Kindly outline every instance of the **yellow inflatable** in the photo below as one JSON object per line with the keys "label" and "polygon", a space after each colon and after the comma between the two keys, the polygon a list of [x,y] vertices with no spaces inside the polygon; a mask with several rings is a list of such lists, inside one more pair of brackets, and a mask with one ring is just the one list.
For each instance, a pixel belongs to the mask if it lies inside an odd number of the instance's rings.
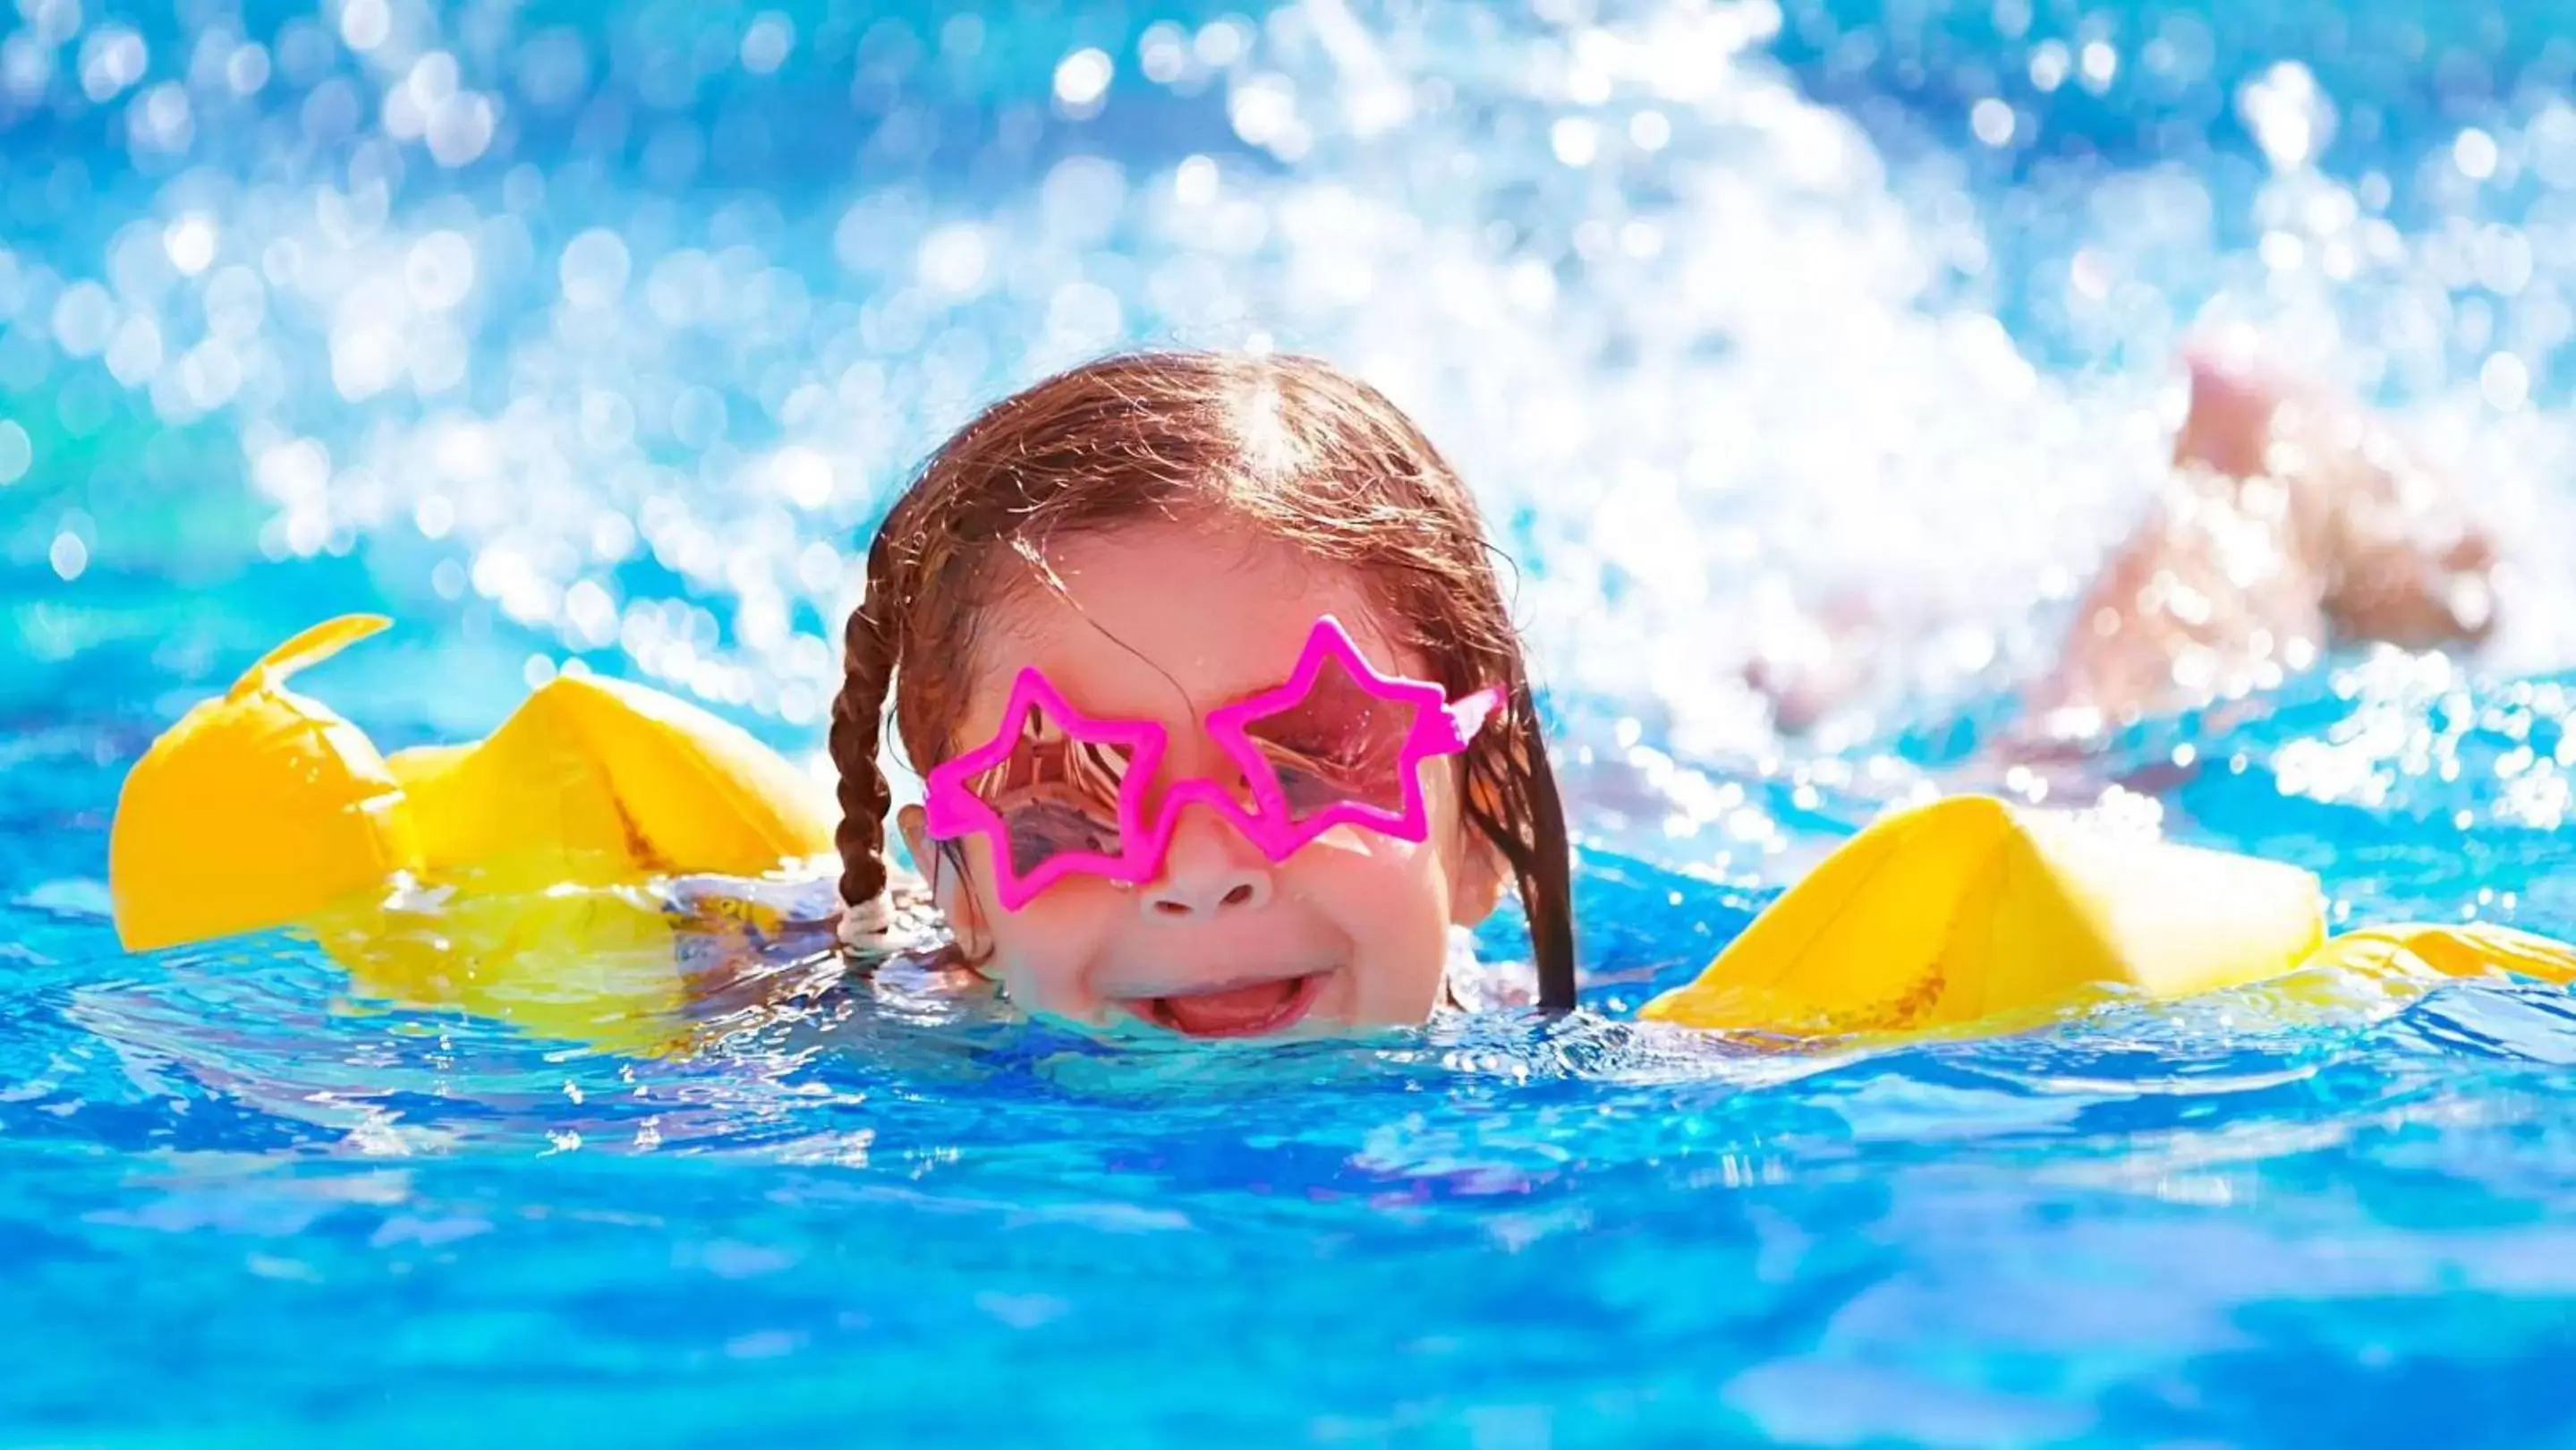
{"label": "yellow inflatable", "polygon": [[830,854],[836,814],[828,794],[747,733],[675,698],[621,682],[561,675],[536,691],[485,741],[381,755],[366,735],[332,710],[287,688],[290,676],[387,627],[381,616],[348,616],[309,629],[260,660],[225,695],[195,707],[154,744],[126,780],[110,835],[110,888],[116,926],[128,949],[144,950],[293,924],[313,933],[367,993],[411,1004],[462,1007],[551,1035],[635,1050],[662,1044],[705,983],[693,967],[730,936],[751,950],[786,926],[754,901],[692,921],[646,884],[677,873],[756,877]]}
{"label": "yellow inflatable", "polygon": [[294,637],[254,665],[224,696],[195,706],[151,747],[129,775],[110,831],[110,884],[116,925],[129,951],[147,949],[284,924],[418,867],[421,852],[401,787],[369,738],[336,713],[284,688],[290,675],[387,626],[383,618],[351,616],[327,622]]}
{"label": "yellow inflatable", "polygon": [[2324,967],[2414,979],[2510,972],[2558,981],[2576,980],[2576,949],[2496,926],[2394,926],[2326,940],[2321,884],[2310,872],[2242,856],[2111,835],[2066,819],[1981,797],[1954,797],[1892,816],[1861,832],[1769,907],[1690,984],[1649,1001],[1643,1018],[1695,1027],[1804,1035],[1882,1036],[2016,1028],[2118,995],[2169,1000]]}

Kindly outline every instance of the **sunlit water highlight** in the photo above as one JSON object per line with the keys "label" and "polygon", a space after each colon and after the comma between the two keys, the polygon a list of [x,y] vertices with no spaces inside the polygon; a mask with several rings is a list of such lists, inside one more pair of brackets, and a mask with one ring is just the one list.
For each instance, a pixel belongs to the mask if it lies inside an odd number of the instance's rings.
{"label": "sunlit water highlight", "polygon": [[[2478,665],[2380,653],[2294,680],[2257,715],[2142,726],[2080,783],[2175,831],[2318,868],[2347,919],[2484,917],[2576,931],[2555,843],[2568,800],[2565,374],[2576,120],[2548,5],[2495,17],[2427,8],[1693,6],[1113,11],[1040,19],[824,6],[527,13],[382,3],[141,15],[27,0],[0,27],[0,657],[0,1232],[7,1439],[620,1436],[696,1441],[918,1434],[1088,1440],[1200,1434],[1527,1445],[1621,1434],[1698,1441],[2553,1443],[2576,1434],[2562,1373],[2571,1342],[2569,1007],[2563,990],[2465,984],[2410,1002],[2335,983],[2102,1015],[2041,1035],[1859,1055],[1707,1041],[1616,1020],[1705,959],[1775,885],[1891,799],[1980,773],[1972,741],[2155,479],[2175,400],[2162,365],[2194,322],[2259,320],[2282,353],[2390,406],[2518,550],[2506,639]],[[847,992],[686,1061],[623,1057],[361,1000],[316,949],[284,937],[131,959],[115,953],[100,876],[115,782],[155,729],[277,637],[331,608],[390,604],[409,627],[312,682],[391,744],[487,727],[517,689],[572,660],[687,690],[810,749],[859,536],[919,454],[977,403],[1052,366],[1140,340],[1315,349],[1389,388],[1472,477],[1525,570],[1519,596],[1594,845],[1582,885],[1592,1012],[1557,1025],[1494,1014],[1373,1042],[1207,1054],[1114,1047],[981,1014]],[[1877,620],[1872,687],[1816,741],[1777,740],[1741,669],[1856,597]]]}

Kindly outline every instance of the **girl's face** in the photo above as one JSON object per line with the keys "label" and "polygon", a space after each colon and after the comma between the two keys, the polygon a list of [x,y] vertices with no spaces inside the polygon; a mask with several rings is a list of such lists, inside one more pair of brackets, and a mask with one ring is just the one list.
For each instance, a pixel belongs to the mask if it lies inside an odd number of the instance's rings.
{"label": "girl's face", "polygon": [[[1498,854],[1463,820],[1459,763],[1452,757],[1419,765],[1431,833],[1417,845],[1346,824],[1275,864],[1207,805],[1183,805],[1158,875],[1131,886],[1081,872],[1058,880],[1013,912],[996,901],[990,841],[979,832],[953,844],[965,872],[937,862],[933,884],[962,950],[1025,1007],[1097,1024],[1125,1016],[1194,1036],[1247,1036],[1423,1022],[1440,996],[1449,927],[1480,922],[1496,904],[1502,872]],[[1205,712],[1286,680],[1320,615],[1336,615],[1379,669],[1426,678],[1426,662],[1390,645],[1356,576],[1235,526],[1155,520],[1062,541],[1044,556],[1064,587],[1026,589],[984,619],[964,713],[949,738],[961,750],[995,737],[1017,672],[1034,665],[1082,715],[1160,723],[1170,740],[1156,786],[1196,775],[1225,781],[1237,768],[1206,737]],[[916,862],[936,864],[918,807],[900,817]]]}

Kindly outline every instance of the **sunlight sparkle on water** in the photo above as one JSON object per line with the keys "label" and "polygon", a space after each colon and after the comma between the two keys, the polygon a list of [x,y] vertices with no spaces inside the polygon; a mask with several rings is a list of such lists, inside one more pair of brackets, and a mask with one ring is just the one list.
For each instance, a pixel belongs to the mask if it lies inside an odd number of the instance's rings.
{"label": "sunlight sparkle on water", "polygon": [[[336,552],[364,539],[426,550],[411,584],[432,605],[456,578],[501,613],[680,685],[747,676],[764,708],[828,696],[847,571],[807,567],[808,552],[861,529],[938,433],[1016,379],[1139,340],[1239,346],[1259,337],[1327,353],[1388,388],[1458,459],[1524,563],[1518,606],[1552,684],[1650,708],[1659,737],[1689,756],[1765,749],[1769,715],[1744,666],[1829,652],[1860,662],[1863,712],[1996,688],[2054,648],[2057,608],[2155,480],[2173,393],[2161,366],[2193,315],[2159,278],[2218,277],[2205,320],[2260,319],[2279,350],[2365,387],[2415,386],[2436,441],[2455,436],[2509,536],[2541,537],[2548,461],[2569,449],[2541,363],[2571,331],[2566,265],[2485,194],[2404,179],[2447,210],[2412,233],[2390,221],[2400,180],[2319,172],[2338,112],[2313,69],[2289,59],[2252,74],[2231,98],[2276,177],[2250,196],[2219,198],[2192,176],[2103,170],[2069,184],[2070,228],[2014,268],[2060,278],[2056,311],[2002,326],[1992,225],[1945,167],[1892,165],[1847,114],[1807,101],[1759,53],[1785,23],[1769,4],[1656,7],[1619,21],[1516,21],[1517,69],[1473,82],[1436,73],[1458,9],[1393,26],[1323,3],[1064,49],[1046,67],[1051,117],[997,113],[983,142],[1031,160],[1032,187],[971,208],[943,195],[908,96],[935,54],[969,65],[986,52],[975,26],[805,31],[777,11],[636,42],[674,104],[718,94],[655,68],[710,54],[733,68],[721,104],[749,116],[838,65],[885,185],[721,198],[701,211],[632,193],[603,197],[571,231],[548,222],[547,197],[596,194],[586,148],[645,143],[580,110],[608,59],[567,29],[480,29],[367,0],[260,35],[206,31],[203,73],[157,102],[150,45],[52,3],[20,35],[78,34],[80,65],[44,75],[40,93],[127,97],[136,154],[227,145],[273,116],[290,144],[254,179],[149,164],[165,197],[148,250],[42,239],[0,275],[21,367],[93,368],[142,415],[236,429],[252,461],[302,439],[331,461],[262,477],[273,553]],[[2133,59],[2104,36],[2019,30],[2021,97],[2199,75],[2191,36],[2155,35]],[[2576,182],[2576,112],[2556,103],[2455,129],[2438,147],[2456,183],[2526,166],[2554,188]],[[1086,131],[1127,105],[1201,117],[1191,150],[1157,162],[1087,152]],[[691,133],[710,166],[774,167],[791,130],[707,114]],[[2004,151],[2045,143],[2009,93],[1965,106],[1958,135]],[[717,621],[683,651],[621,626],[674,590]],[[2260,227],[2258,273],[2215,249],[2228,207]],[[2092,371],[2029,355],[2030,338],[2071,351],[2117,346],[2122,365]],[[531,152],[507,120],[570,128],[571,152]],[[2565,651],[2519,610],[2525,660]],[[1512,152],[1467,144],[1500,128],[1544,141]],[[2481,437],[2467,412],[2522,420],[2511,439]]]}

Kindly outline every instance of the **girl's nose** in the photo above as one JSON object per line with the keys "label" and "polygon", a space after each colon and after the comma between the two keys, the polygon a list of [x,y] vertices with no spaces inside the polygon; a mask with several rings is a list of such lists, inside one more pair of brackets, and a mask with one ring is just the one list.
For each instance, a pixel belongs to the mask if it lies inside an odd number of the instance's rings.
{"label": "girl's nose", "polygon": [[1206,919],[1261,909],[1272,898],[1272,867],[1232,824],[1204,805],[1183,808],[1159,876],[1139,893],[1141,910],[1150,919],[1172,922]]}

